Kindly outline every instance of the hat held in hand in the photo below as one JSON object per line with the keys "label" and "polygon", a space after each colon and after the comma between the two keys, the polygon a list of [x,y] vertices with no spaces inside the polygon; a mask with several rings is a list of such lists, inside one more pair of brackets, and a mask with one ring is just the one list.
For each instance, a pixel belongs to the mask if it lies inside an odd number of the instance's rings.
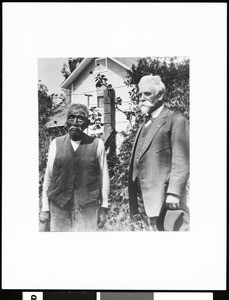
{"label": "hat held in hand", "polygon": [[190,227],[190,218],[189,209],[186,204],[182,203],[180,203],[180,208],[175,210],[171,210],[164,206],[160,215],[160,228],[161,226],[163,227],[162,231],[189,231]]}

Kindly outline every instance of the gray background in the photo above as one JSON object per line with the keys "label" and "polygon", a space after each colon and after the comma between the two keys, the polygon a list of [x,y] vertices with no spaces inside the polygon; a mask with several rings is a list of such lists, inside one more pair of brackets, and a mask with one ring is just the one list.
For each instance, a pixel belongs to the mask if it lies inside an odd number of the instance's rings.
{"label": "gray background", "polygon": [[100,298],[102,300],[153,300],[153,293],[143,292],[107,292],[103,292],[105,293],[101,293]]}

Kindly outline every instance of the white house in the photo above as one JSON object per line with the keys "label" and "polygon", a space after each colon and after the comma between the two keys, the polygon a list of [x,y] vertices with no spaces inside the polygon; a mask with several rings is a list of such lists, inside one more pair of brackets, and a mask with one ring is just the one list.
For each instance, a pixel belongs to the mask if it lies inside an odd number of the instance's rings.
{"label": "white house", "polygon": [[[122,100],[122,105],[120,108],[127,112],[130,108],[129,88],[125,85],[124,81],[127,74],[127,70],[130,70],[133,64],[137,64],[138,57],[91,57],[89,58],[85,58],[71,74],[61,85],[61,88],[65,89],[69,97],[69,104],[78,103],[86,104],[89,108],[92,107],[97,106],[102,115],[102,120],[103,122],[104,110],[104,87],[100,88],[96,88],[95,78],[98,73],[105,76],[108,80],[115,92],[115,98],[120,97]],[[117,132],[126,131],[129,125],[129,121],[127,121],[125,115],[116,109],[115,122],[115,129]],[[48,125],[49,127],[62,126],[65,121],[63,112],[61,118],[52,118]],[[103,132],[103,126],[100,131]]]}

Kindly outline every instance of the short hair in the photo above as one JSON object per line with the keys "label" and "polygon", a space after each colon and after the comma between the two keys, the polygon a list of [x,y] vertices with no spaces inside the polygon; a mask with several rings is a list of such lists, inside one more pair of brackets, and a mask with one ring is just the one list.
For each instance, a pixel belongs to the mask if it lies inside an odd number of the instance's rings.
{"label": "short hair", "polygon": [[87,118],[89,118],[89,111],[86,105],[84,105],[80,103],[73,103],[75,104],[71,104],[69,108],[67,113],[67,117],[68,117],[70,112],[72,108],[81,109],[85,112]]}
{"label": "short hair", "polygon": [[138,85],[145,84],[149,84],[153,86],[155,90],[157,95],[160,93],[164,93],[166,89],[164,83],[162,81],[160,76],[158,75],[146,75],[141,78]]}

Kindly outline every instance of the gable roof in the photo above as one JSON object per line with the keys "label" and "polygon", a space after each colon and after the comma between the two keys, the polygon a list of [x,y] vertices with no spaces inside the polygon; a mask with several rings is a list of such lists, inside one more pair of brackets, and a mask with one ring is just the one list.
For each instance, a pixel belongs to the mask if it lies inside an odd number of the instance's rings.
{"label": "gable roof", "polygon": [[130,70],[132,66],[132,65],[137,64],[137,63],[140,58],[141,57],[111,57],[109,58],[124,66],[125,66],[127,67],[125,68]]}
{"label": "gable roof", "polygon": [[[86,58],[82,60],[82,61],[78,66],[70,75],[61,85],[60,87],[65,89],[69,87],[69,86],[81,73],[91,62],[91,61],[95,59],[97,57],[89,57],[91,58]],[[109,57],[109,58],[128,70],[130,70],[132,66],[132,65],[137,63],[137,60],[141,57]]]}

